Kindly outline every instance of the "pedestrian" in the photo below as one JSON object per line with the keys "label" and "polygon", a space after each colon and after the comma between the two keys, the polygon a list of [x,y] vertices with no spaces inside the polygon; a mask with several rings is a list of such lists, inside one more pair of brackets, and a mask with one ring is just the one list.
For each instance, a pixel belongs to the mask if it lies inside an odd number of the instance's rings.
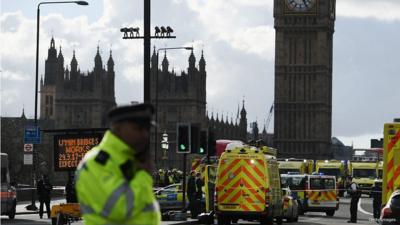
{"label": "pedestrian", "polygon": [[169,175],[169,170],[166,170],[164,174],[164,187],[169,186],[170,185],[170,181],[169,177],[168,173]]}
{"label": "pedestrian", "polygon": [[202,178],[200,173],[197,173],[196,176],[196,207],[198,212],[202,212],[203,210],[202,205],[203,193],[202,189],[204,185],[204,182]]}
{"label": "pedestrian", "polygon": [[106,131],[100,144],[88,152],[78,166],[76,184],[77,193],[85,225],[104,224],[147,224],[149,225],[160,224],[161,216],[159,210],[159,206],[157,202],[152,189],[153,185],[153,180],[151,174],[152,168],[149,147],[149,141],[151,125],[155,125],[153,119],[154,109],[150,104],[138,104],[134,105],[116,107],[109,111],[108,115],[108,119],[110,123],[110,129]]}
{"label": "pedestrian", "polygon": [[361,196],[361,191],[360,191],[358,186],[357,183],[356,184],[350,176],[350,178],[351,182],[349,191],[351,199],[350,208],[351,217],[348,223],[357,223],[357,219],[358,203]]}
{"label": "pedestrian", "polygon": [[382,202],[382,182],[381,180],[377,180],[376,182],[375,180],[374,186],[371,193],[373,200],[373,215],[377,222],[380,217],[381,208]]}
{"label": "pedestrian", "polygon": [[46,207],[47,217],[50,218],[51,212],[50,204],[51,198],[51,192],[53,188],[53,187],[49,180],[47,176],[43,174],[41,179],[38,181],[37,188],[37,192],[39,200],[40,205],[39,208],[39,216],[41,220],[43,217],[43,212],[44,204]]}
{"label": "pedestrian", "polygon": [[67,203],[75,203],[79,202],[77,200],[75,187],[74,174],[73,176],[72,174],[68,176],[68,180],[65,188],[66,198]]}
{"label": "pedestrian", "polygon": [[191,171],[187,183],[187,194],[189,202],[189,209],[191,214],[191,218],[194,219],[196,219],[198,214],[195,206],[196,198],[196,184],[195,171]]}

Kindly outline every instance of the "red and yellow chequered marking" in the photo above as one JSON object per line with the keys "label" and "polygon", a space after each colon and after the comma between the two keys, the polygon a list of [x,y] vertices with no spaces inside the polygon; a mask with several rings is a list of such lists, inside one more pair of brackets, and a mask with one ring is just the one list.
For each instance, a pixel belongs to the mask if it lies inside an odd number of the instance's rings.
{"label": "red and yellow chequered marking", "polygon": [[191,170],[194,171],[199,172],[199,166],[201,162],[201,160],[199,159],[194,159],[192,163],[192,165]]}
{"label": "red and yellow chequered marking", "polygon": [[263,172],[265,165],[263,160],[245,158],[243,159],[235,158],[231,160],[222,160],[220,164],[219,180],[217,188],[218,200],[219,203],[240,204],[240,208],[244,211],[263,211],[265,203],[265,193],[262,191],[266,189],[266,178]]}
{"label": "red and yellow chequered marking", "polygon": [[[400,130],[398,130],[396,134],[391,138],[388,144],[388,151],[387,155],[388,159],[387,170],[387,182],[388,180],[387,186],[387,190],[393,190],[394,186],[399,186],[400,184],[400,165],[395,166],[394,163],[394,150],[396,146],[396,145],[400,145]],[[387,198],[388,200],[390,196],[392,192],[393,191],[387,191]]]}
{"label": "red and yellow chequered marking", "polygon": [[327,201],[336,201],[337,196],[335,191],[330,191],[332,190],[326,191],[321,190],[317,191],[310,191],[308,192],[309,200],[314,202]]}

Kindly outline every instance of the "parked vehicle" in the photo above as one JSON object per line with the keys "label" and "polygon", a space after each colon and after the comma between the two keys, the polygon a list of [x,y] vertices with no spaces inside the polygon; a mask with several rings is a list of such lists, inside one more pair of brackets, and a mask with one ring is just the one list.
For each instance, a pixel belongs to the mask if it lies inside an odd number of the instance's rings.
{"label": "parked vehicle", "polygon": [[382,208],[380,220],[380,224],[383,225],[400,225],[400,190],[396,190],[398,191],[393,192],[388,200],[386,205]]}
{"label": "parked vehicle", "polygon": [[0,153],[1,155],[1,193],[0,197],[1,201],[1,215],[8,215],[9,219],[14,219],[16,213],[17,197],[15,185],[10,183],[8,154],[4,153]]}
{"label": "parked vehicle", "polygon": [[277,151],[267,147],[258,148],[251,146],[233,148],[232,150],[228,149],[222,154],[218,164],[216,180],[216,197],[215,206],[218,224],[223,225],[229,224],[233,221],[237,221],[239,219],[258,220],[263,224],[272,224],[274,219],[278,224],[282,224],[283,212],[282,193],[278,168],[278,164],[275,156]]}
{"label": "parked vehicle", "polygon": [[318,175],[299,175],[281,174],[282,187],[289,187],[292,192],[294,192],[293,196],[295,196],[298,202],[299,206],[299,214],[301,215],[307,212],[325,212],[327,216],[333,216],[335,212],[339,207],[339,200],[337,196],[336,180],[334,176]]}

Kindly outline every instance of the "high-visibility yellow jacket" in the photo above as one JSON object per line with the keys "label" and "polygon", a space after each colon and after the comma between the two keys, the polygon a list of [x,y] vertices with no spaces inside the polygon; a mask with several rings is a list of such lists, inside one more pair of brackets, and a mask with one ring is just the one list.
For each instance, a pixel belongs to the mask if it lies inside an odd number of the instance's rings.
{"label": "high-visibility yellow jacket", "polygon": [[158,204],[152,190],[153,182],[151,175],[147,172],[138,168],[138,164],[134,156],[134,150],[111,132],[107,131],[100,144],[88,152],[78,167],[76,174],[76,186],[77,194],[83,216],[84,223],[89,225],[114,224],[145,224],[147,225],[160,224],[160,214]]}

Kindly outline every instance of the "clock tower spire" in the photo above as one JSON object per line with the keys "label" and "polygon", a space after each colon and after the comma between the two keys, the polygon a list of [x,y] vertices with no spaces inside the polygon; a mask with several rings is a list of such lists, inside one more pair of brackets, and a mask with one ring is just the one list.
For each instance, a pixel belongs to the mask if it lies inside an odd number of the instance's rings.
{"label": "clock tower spire", "polygon": [[325,159],[332,156],[330,148],[331,139],[332,115],[332,55],[336,0],[274,0],[274,14],[276,34],[275,83],[275,116],[274,143],[279,152],[279,157],[290,157],[315,159],[320,158]]}

